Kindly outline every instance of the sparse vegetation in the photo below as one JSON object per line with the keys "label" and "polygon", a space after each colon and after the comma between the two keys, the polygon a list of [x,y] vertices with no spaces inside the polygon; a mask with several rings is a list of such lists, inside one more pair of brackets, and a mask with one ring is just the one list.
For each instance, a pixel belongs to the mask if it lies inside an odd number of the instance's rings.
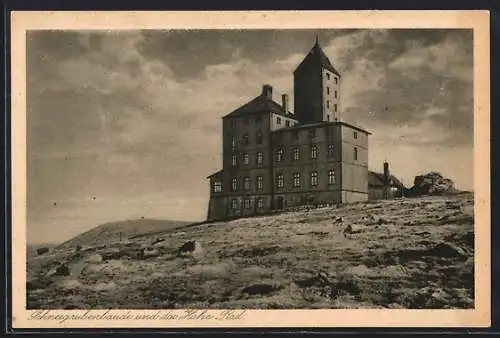
{"label": "sparse vegetation", "polygon": [[[473,194],[452,195],[377,201],[311,210],[207,224],[147,234],[103,247],[101,243],[89,244],[77,241],[28,260],[28,308],[61,309],[90,308],[125,308],[136,309],[167,308],[393,308],[474,308],[474,265]],[[64,264],[69,267],[69,275],[53,273]],[[197,244],[200,248],[198,255],[178,253],[183,250],[192,251]],[[346,239],[341,231],[351,225],[352,233]]]}

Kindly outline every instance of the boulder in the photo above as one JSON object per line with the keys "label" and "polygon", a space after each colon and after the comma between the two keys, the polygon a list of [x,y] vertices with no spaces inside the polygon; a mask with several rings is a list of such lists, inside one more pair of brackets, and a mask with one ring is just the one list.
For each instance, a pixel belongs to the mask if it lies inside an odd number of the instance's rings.
{"label": "boulder", "polygon": [[40,248],[39,247],[36,251],[38,256],[39,255],[42,255],[46,253],[49,253],[50,250],[48,249],[50,248],[44,247]]}
{"label": "boulder", "polygon": [[433,256],[445,258],[454,258],[459,257],[457,258],[467,257],[468,255],[466,251],[459,247],[451,243],[443,242],[437,245],[433,248],[429,250],[428,251],[427,253]]}
{"label": "boulder", "polygon": [[200,242],[196,241],[188,241],[181,246],[178,251],[180,255],[190,255],[197,256],[202,254],[203,252],[202,246],[201,246]]}
{"label": "boulder", "polygon": [[62,264],[50,270],[45,276],[45,277],[62,276],[68,276],[70,275],[70,271],[69,267],[65,264]]}
{"label": "boulder", "polygon": [[415,176],[414,182],[414,186],[408,190],[408,196],[432,195],[450,193],[456,192],[454,182],[450,179],[445,177],[441,174],[437,172],[429,172],[428,174]]}
{"label": "boulder", "polygon": [[102,263],[103,259],[103,257],[99,254],[95,254],[87,258],[86,262],[93,264],[97,264]]}

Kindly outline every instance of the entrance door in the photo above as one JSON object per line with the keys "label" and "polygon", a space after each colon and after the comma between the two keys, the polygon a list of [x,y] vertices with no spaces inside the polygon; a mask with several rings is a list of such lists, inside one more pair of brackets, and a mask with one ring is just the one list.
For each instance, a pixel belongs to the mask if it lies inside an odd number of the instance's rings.
{"label": "entrance door", "polygon": [[277,209],[279,210],[283,209],[284,205],[284,201],[283,197],[279,196],[278,198],[277,196]]}

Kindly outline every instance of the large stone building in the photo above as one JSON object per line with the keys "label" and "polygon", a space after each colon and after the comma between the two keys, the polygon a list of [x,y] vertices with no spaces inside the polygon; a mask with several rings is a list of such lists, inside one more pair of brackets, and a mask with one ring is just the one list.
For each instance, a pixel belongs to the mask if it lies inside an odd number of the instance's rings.
{"label": "large stone building", "polygon": [[263,85],[261,94],[222,118],[222,169],[210,176],[210,195],[208,220],[214,220],[256,214],[303,204],[318,203],[345,203],[368,200],[368,131],[340,120],[341,102],[341,75],[334,67],[316,40],[315,45],[294,72],[294,113],[289,112],[289,99],[287,95],[282,95],[281,105],[273,100],[273,88],[269,85]]}

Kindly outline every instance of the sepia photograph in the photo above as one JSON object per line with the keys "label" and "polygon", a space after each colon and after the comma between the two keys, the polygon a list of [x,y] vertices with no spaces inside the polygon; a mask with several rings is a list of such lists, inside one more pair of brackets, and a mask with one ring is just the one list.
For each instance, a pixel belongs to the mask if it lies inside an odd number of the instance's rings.
{"label": "sepia photograph", "polygon": [[424,310],[475,310],[477,302],[477,179],[477,142],[475,138],[476,38],[473,27],[374,28],[324,27],[183,28],[31,29],[25,31],[25,186],[25,309],[42,317],[50,310],[220,310],[218,319],[241,319],[247,310],[375,309]]}

